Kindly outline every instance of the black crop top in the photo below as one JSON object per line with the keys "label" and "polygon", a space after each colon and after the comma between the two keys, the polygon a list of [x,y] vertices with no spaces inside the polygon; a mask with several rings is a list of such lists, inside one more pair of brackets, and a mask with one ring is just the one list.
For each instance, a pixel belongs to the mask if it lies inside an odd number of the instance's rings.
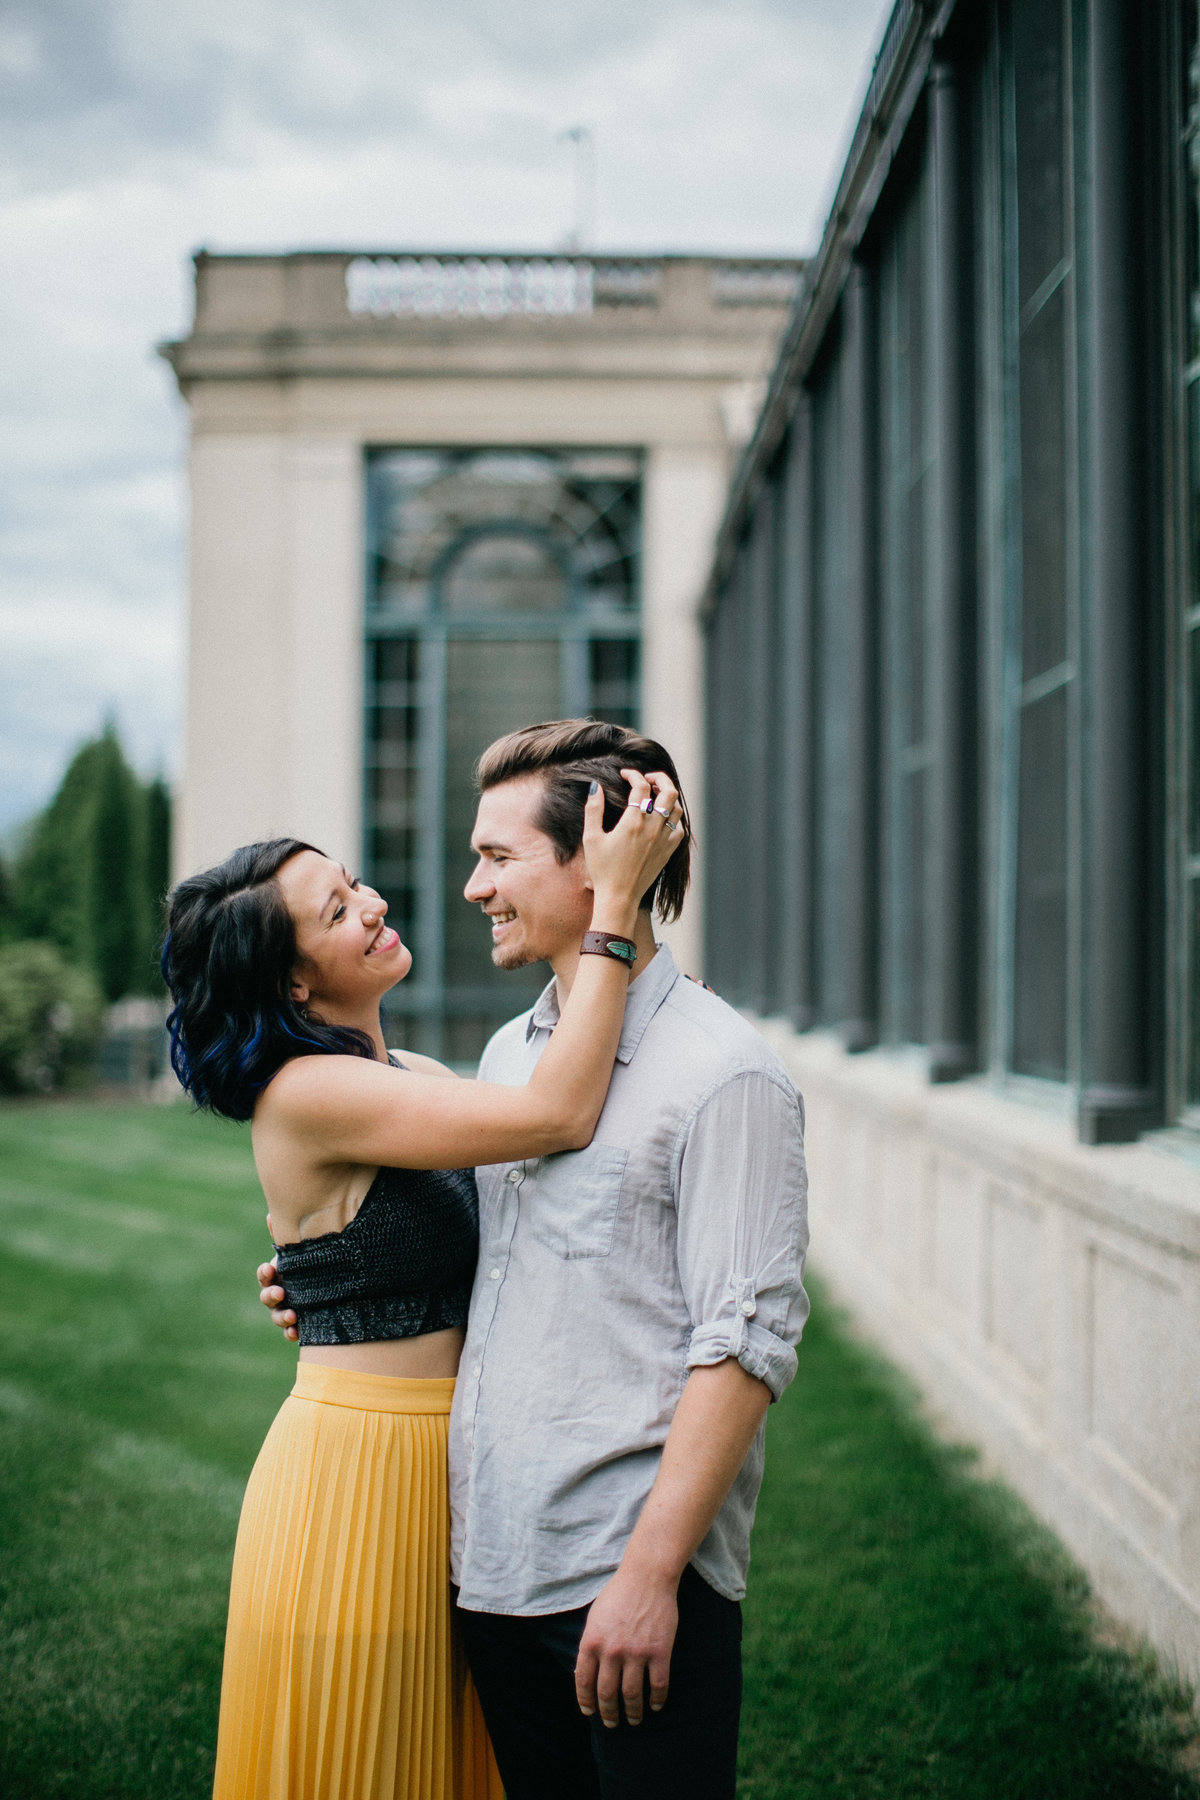
{"label": "black crop top", "polygon": [[275,1247],[276,1270],[290,1306],[296,1313],[301,1345],[334,1345],[400,1339],[465,1325],[478,1251],[478,1197],[471,1169],[427,1171],[380,1167],[354,1219],[341,1231]]}

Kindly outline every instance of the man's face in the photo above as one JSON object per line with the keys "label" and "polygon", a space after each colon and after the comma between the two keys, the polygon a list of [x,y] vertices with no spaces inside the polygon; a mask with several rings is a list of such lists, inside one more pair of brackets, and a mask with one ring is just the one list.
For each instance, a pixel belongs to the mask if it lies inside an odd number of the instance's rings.
{"label": "man's face", "polygon": [[508,782],[486,791],[480,799],[471,845],[478,862],[464,890],[466,900],[480,905],[492,923],[492,961],[498,967],[511,970],[577,950],[591,919],[592,895],[581,850],[567,864],[557,862],[552,840],[534,824],[544,782],[535,774]]}

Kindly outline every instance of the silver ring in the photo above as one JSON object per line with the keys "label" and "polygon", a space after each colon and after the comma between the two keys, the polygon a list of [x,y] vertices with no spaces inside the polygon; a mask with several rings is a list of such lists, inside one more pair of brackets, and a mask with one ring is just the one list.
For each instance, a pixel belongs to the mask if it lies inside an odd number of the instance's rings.
{"label": "silver ring", "polygon": [[640,809],[648,815],[658,811],[654,803],[653,795],[651,796],[642,803],[640,803]]}
{"label": "silver ring", "polygon": [[669,809],[665,810],[656,806],[651,809],[659,816],[665,820],[673,830],[674,822],[671,817],[671,813]]}

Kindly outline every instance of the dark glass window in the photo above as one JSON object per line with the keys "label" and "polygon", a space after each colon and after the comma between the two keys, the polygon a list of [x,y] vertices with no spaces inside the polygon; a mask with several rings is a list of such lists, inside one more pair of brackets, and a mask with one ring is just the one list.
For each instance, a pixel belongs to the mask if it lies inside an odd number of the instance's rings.
{"label": "dark glass window", "polygon": [[633,729],[638,727],[638,710],[640,647],[638,638],[592,638],[589,645],[589,710],[593,716]]}
{"label": "dark glass window", "polygon": [[847,994],[843,916],[850,818],[848,709],[845,703],[849,649],[847,635],[847,530],[848,508],[844,462],[844,387],[839,356],[835,350],[813,389],[814,650],[817,669],[817,709],[815,736],[816,777],[815,782],[816,914],[814,923],[817,1015],[821,1023],[834,1025],[846,1018]]}
{"label": "dark glass window", "polygon": [[706,763],[705,770],[705,870],[706,972],[713,985],[733,1004],[743,1003],[736,904],[737,884],[736,870],[738,810],[736,784],[740,674],[740,591],[745,552],[743,547],[736,553],[708,624],[705,670]]}
{"label": "dark glass window", "polygon": [[[735,1004],[771,1014],[780,1006],[777,922],[781,866],[799,822],[785,804],[786,777],[776,758],[776,736],[782,687],[795,676],[783,664],[779,648],[778,577],[781,463],[777,463],[757,500],[753,522],[709,620],[706,709],[709,736],[706,826],[706,876],[709,901],[709,973],[723,995]],[[752,796],[772,794],[773,805],[759,804]]]}
{"label": "dark glass window", "polygon": [[364,808],[366,876],[383,892],[414,954],[413,973],[388,999],[410,1047],[463,1062],[474,1061],[495,1026],[530,1002],[547,978],[544,966],[516,976],[495,971],[481,915],[461,898],[472,863],[468,847],[474,812],[472,766],[489,741],[520,724],[586,714],[635,727],[638,720],[641,460],[633,451],[403,450],[374,452],[367,465],[368,533]]}
{"label": "dark glass window", "polygon": [[458,614],[477,612],[534,612],[557,613],[565,608],[568,571],[555,553],[554,546],[538,533],[515,527],[503,531],[491,526],[458,546],[438,585],[438,602],[446,611]]}
{"label": "dark glass window", "polygon": [[[1156,967],[1164,917],[1170,928],[1169,984],[1134,1014],[1132,1029],[1169,1043],[1173,1111],[1200,1129],[1200,0],[1138,10],[1066,0],[992,0],[939,42],[918,8],[895,14],[935,56],[930,82],[902,125],[887,109],[860,128],[847,212],[835,214],[771,389],[770,409],[722,541],[722,586],[710,625],[708,723],[708,929],[715,977],[746,1004],[779,1003],[800,1025],[857,1023],[846,996],[878,1000],[885,1041],[973,1049],[978,1037],[994,1075],[1054,1083],[1063,1108],[1076,1090],[1084,1135],[1116,1132],[1121,1087],[1108,1052],[1123,1027],[1115,1005],[1139,977],[1132,956],[1113,984],[1102,981],[1105,948],[1120,973],[1131,902],[1144,914],[1147,968]],[[1098,496],[1109,480],[1110,418],[1126,382],[1137,497],[1128,521],[1144,577],[1139,616],[1122,616],[1110,573],[1091,594]],[[740,814],[746,797],[724,772],[738,759],[757,771],[766,745],[786,801],[772,861]],[[1134,226],[1133,281],[1091,293],[1087,234]],[[1132,780],[1145,809],[1143,832],[1128,832],[1124,794],[1105,790],[1115,722],[1136,732]],[[1107,53],[1130,52],[1125,135],[1111,139],[1088,108],[1114,103]],[[851,871],[875,871],[880,983],[852,906]],[[874,363],[843,362],[835,284],[846,276],[847,342],[868,337]],[[1088,378],[1098,345],[1121,358],[1113,384]],[[1106,687],[1127,627],[1132,680]],[[956,294],[950,256],[967,239],[972,261]],[[968,1058],[932,1058],[933,1078],[956,1074]],[[1089,39],[1093,26],[1118,23],[1129,38]]]}
{"label": "dark glass window", "polygon": [[931,325],[930,260],[932,244],[929,179],[924,169],[900,205],[882,253],[880,268],[881,592],[883,627],[884,778],[883,841],[884,908],[882,1005],[885,1036],[893,1042],[926,1041],[923,999],[926,945],[923,881],[933,746],[926,690],[934,625],[927,565],[931,540],[935,447],[928,333]]}
{"label": "dark glass window", "polygon": [[[776,616],[779,486],[778,465],[763,487],[755,513],[749,550],[747,607],[745,612],[742,713],[743,722],[742,768],[747,794],[768,794],[774,789],[777,771],[772,767],[772,731],[777,712],[776,678],[777,666]],[[767,1015],[777,1007],[772,935],[773,862],[779,851],[779,836],[766,807],[746,805],[741,808],[741,852],[738,863],[742,884],[742,925],[746,936],[748,1004]]]}
{"label": "dark glass window", "polygon": [[776,521],[777,531],[772,703],[775,713],[771,764],[779,802],[778,819],[770,821],[771,904],[775,1011],[785,1014],[798,1029],[807,1029],[813,1020],[813,796],[812,503],[811,407],[807,394],[801,394],[780,458]]}
{"label": "dark glass window", "polygon": [[1016,760],[1015,874],[1011,936],[1011,1067],[1020,1073],[1058,1080],[1067,1078],[1070,933],[1071,744],[1075,681],[1073,524],[1076,481],[1071,353],[1075,305],[1071,194],[1072,180],[1068,9],[1062,0],[1021,0],[1012,9],[1008,64],[1005,161],[1009,174],[1004,246],[1010,378],[1006,399],[1018,425],[1011,436],[1019,520],[1008,621],[1009,650],[1005,680],[1010,753]]}
{"label": "dark glass window", "polygon": [[417,859],[419,820],[419,687],[420,645],[415,638],[381,639],[368,644],[366,691],[365,865],[369,878],[388,898],[394,924],[406,942],[411,941],[416,917]]}
{"label": "dark glass window", "polygon": [[1189,577],[1183,600],[1179,693],[1181,766],[1179,782],[1179,831],[1183,902],[1180,908],[1184,979],[1181,985],[1182,1097],[1188,1109],[1200,1109],[1200,7],[1195,0],[1185,0],[1181,7],[1185,90],[1183,98],[1185,178],[1184,234],[1186,282],[1186,309],[1183,375],[1188,444],[1188,537],[1186,561]]}

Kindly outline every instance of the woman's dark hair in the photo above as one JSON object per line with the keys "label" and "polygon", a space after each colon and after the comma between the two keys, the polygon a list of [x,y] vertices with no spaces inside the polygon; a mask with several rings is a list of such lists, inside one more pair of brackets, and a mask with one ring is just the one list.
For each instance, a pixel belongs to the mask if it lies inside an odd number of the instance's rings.
{"label": "woman's dark hair", "polygon": [[[476,785],[482,793],[503,783],[535,774],[544,779],[544,793],[536,815],[537,826],[553,841],[557,861],[567,863],[581,849],[585,806],[591,781],[596,779],[605,793],[604,829],[613,829],[629,799],[629,787],[619,774],[622,767],[635,768],[646,774],[661,770],[680,788],[675,763],[661,744],[618,725],[591,719],[570,719],[523,727],[493,742],[480,757],[475,770]],[[663,922],[680,916],[690,879],[691,824],[686,801],[681,789],[679,795],[684,833],[679,846],[640,902],[642,910],[654,909]]]}
{"label": "woman's dark hair", "polygon": [[326,1024],[297,1005],[290,992],[297,955],[294,924],[275,876],[290,857],[315,847],[298,840],[281,838],[241,847],[218,866],[180,882],[169,895],[161,971],[175,1004],[167,1020],[173,1071],[199,1108],[239,1121],[249,1119],[258,1095],[286,1060],[304,1054],[353,1054],[374,1060],[375,1050],[365,1032]]}

